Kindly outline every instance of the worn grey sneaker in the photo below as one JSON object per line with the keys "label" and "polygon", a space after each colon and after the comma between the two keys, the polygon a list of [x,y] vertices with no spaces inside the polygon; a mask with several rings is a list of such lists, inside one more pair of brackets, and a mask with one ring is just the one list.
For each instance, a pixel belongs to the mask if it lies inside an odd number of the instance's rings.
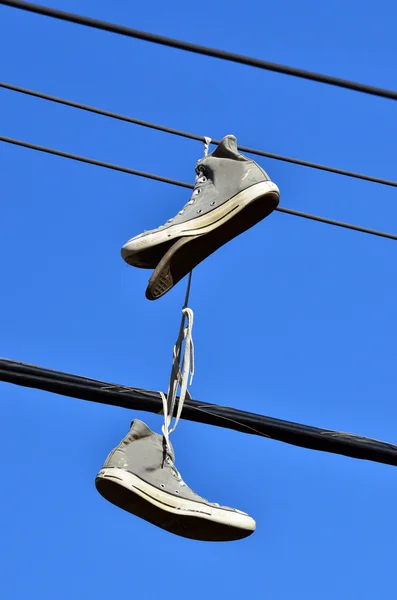
{"label": "worn grey sneaker", "polygon": [[110,453],[96,478],[96,488],[103,497],[117,506],[165,530],[184,537],[207,541],[231,541],[246,537],[254,532],[256,525],[254,520],[247,514],[237,510],[209,502],[192,491],[184,481],[175,466],[174,452],[171,444],[165,445],[162,436],[151,431],[147,425],[139,420],[134,420],[128,434],[114,450]]}
{"label": "worn grey sneaker", "polygon": [[[207,252],[205,248],[217,248],[249,228],[270,214],[279,204],[279,189],[257,163],[238,152],[235,135],[227,135],[212,153],[198,161],[196,168],[196,183],[191,198],[175,217],[169,219],[166,224],[132,238],[122,246],[121,255],[128,264],[137,267],[155,269],[170,247],[181,238],[188,237],[194,239],[203,238],[198,247],[201,258],[200,262],[214,250]],[[209,244],[206,236],[213,232],[213,241]],[[185,271],[190,272],[187,266]]]}

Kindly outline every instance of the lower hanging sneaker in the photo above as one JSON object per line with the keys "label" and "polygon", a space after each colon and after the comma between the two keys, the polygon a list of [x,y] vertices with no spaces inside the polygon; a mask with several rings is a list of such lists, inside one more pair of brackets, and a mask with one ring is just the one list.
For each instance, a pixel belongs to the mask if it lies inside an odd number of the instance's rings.
{"label": "lower hanging sneaker", "polygon": [[[279,204],[279,190],[276,184],[272,182],[267,174],[257,163],[238,152],[236,136],[227,134],[212,153],[198,161],[196,168],[196,183],[192,194],[186,205],[163,225],[155,229],[141,233],[125,243],[121,250],[122,257],[129,265],[141,268],[155,269],[169,249],[179,240],[185,237],[197,238],[211,234],[216,249],[269,215]],[[208,255],[199,244],[202,260]]]}
{"label": "lower hanging sneaker", "polygon": [[231,541],[244,538],[253,533],[256,527],[255,521],[247,514],[238,510],[209,502],[192,491],[184,481],[175,466],[174,450],[169,442],[168,452],[164,452],[163,437],[153,432],[146,424],[139,420],[133,420],[128,434],[110,454],[96,478],[96,488],[103,497],[115,505],[169,532],[188,538],[205,541]]}

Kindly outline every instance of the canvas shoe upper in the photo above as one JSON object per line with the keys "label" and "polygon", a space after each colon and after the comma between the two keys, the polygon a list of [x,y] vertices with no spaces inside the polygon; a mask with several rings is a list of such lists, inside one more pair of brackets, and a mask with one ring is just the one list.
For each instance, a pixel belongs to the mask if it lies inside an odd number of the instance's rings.
{"label": "canvas shoe upper", "polygon": [[[178,213],[158,228],[144,232],[132,238],[123,245],[121,252],[123,259],[132,266],[154,269],[172,244],[182,237],[204,235],[212,231],[237,215],[252,201],[267,196],[268,214],[277,206],[279,199],[279,190],[266,173],[256,162],[238,152],[235,135],[227,135],[212,153],[198,161],[196,168],[196,183],[190,199]],[[245,193],[249,188],[253,188],[250,193]]]}
{"label": "canvas shoe upper", "polygon": [[101,495],[114,504],[170,532],[193,539],[211,541],[224,541],[240,539],[249,536],[255,529],[255,521],[246,513],[210,502],[197,494],[185,483],[175,466],[175,455],[170,441],[165,447],[163,436],[155,433],[142,421],[134,419],[128,434],[108,456],[96,479],[96,486]]}

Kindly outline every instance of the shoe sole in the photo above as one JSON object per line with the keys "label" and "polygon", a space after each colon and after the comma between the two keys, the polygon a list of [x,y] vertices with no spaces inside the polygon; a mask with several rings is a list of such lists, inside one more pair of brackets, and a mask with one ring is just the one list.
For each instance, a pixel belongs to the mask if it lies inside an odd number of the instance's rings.
{"label": "shoe sole", "polygon": [[256,527],[255,520],[243,513],[230,511],[174,496],[151,485],[131,473],[119,468],[104,468],[98,473],[95,482],[98,492],[107,500],[113,504],[165,530],[183,537],[204,541],[232,541],[244,538],[252,534]]}
{"label": "shoe sole", "polygon": [[195,218],[189,221],[172,226],[160,231],[156,231],[141,238],[131,240],[133,248],[128,250],[128,241],[123,248],[121,252],[123,258],[128,264],[142,268],[155,268],[172,243],[183,237],[198,236],[206,234],[218,228],[245,209],[250,203],[258,201],[269,195],[275,197],[276,201],[271,203],[273,207],[268,210],[267,214],[271,213],[278,204],[279,198],[279,190],[276,184],[270,181],[265,181],[250,186],[220,206],[200,217]]}
{"label": "shoe sole", "polygon": [[236,203],[233,209],[233,214],[224,215],[223,219],[214,224],[212,228],[208,233],[195,236],[184,237],[175,242],[167,251],[156,267],[149,281],[146,292],[146,297],[150,300],[156,300],[163,296],[195,267],[222,246],[247,230],[269,215],[277,207],[279,200],[279,192],[277,186],[272,184],[275,188],[264,188],[262,184],[257,184],[236,196]]}

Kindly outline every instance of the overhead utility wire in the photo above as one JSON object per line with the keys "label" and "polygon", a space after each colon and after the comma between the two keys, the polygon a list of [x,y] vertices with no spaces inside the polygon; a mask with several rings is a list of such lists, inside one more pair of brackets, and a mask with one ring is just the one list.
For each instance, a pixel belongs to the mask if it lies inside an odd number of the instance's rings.
{"label": "overhead utility wire", "polygon": [[2,136],[0,136],[0,142],[3,142],[50,154],[89,164],[142,177],[186,188],[194,188],[194,185],[187,183],[145,172],[89,158],[50,148]]}
{"label": "overhead utility wire", "polygon": [[[198,141],[205,142],[205,137],[160,125],[149,122],[84,104],[32,90],[4,82],[0,82],[0,88],[2,88],[21,93],[56,103],[126,122],[160,131],[174,135]],[[364,180],[388,186],[397,187],[397,181],[393,181],[332,167],[322,165],[302,160],[267,152],[244,146],[237,146],[243,152],[298,165],[350,177]],[[218,145],[220,140],[213,139],[210,144]]]}
{"label": "overhead utility wire", "polygon": [[[3,142],[50,154],[93,165],[138,176],[182,187],[186,188],[193,189],[195,185],[184,182],[145,172],[77,155],[38,145],[2,136],[0,136],[0,142]],[[276,211],[323,223],[389,239],[397,240],[397,235],[367,228],[322,217],[283,207],[276,207]]]}
{"label": "overhead utility wire", "polygon": [[278,64],[222,50],[207,47],[139,30],[83,16],[28,2],[17,0],[0,0],[1,4],[35,13],[118,34],[194,53],[213,57],[262,69],[280,73],[352,90],[364,93],[396,100],[397,92],[335,77],[316,73],[301,69]]}
{"label": "overhead utility wire", "polygon": [[[354,434],[320,428],[277,419],[228,407],[186,399],[181,418],[192,421],[265,437],[308,449],[322,451],[397,466],[397,445]],[[0,381],[42,390],[62,395],[103,404],[158,414],[162,414],[162,401],[159,392],[151,391],[109,383],[7,359],[0,359]]]}

